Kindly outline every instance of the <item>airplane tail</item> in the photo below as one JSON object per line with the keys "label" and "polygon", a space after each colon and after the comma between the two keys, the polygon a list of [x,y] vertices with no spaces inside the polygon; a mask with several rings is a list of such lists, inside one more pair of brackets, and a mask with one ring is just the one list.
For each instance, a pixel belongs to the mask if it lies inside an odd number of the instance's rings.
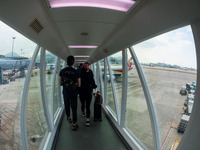
{"label": "airplane tail", "polygon": [[132,60],[133,60],[132,56],[128,62],[128,70],[129,70],[133,69],[132,64],[133,66]]}

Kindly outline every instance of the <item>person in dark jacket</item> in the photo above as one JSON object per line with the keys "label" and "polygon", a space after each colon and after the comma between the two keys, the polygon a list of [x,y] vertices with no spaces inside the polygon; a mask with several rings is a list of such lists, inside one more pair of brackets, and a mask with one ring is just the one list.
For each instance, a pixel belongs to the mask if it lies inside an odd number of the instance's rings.
{"label": "person in dark jacket", "polygon": [[70,107],[71,105],[73,120],[72,129],[75,130],[77,129],[78,125],[76,124],[77,120],[77,96],[78,94],[77,87],[80,87],[81,84],[80,75],[77,70],[73,68],[74,61],[74,57],[72,56],[68,56],[67,61],[67,65],[69,66],[65,68],[60,71],[59,76],[59,85],[62,86],[63,86],[63,93],[65,108],[68,122],[71,123],[72,123],[72,121],[70,117]]}
{"label": "person in dark jacket", "polygon": [[93,90],[94,89],[98,86],[95,84],[94,77],[92,70],[90,70],[89,65],[87,62],[83,64],[83,67],[81,71],[81,85],[80,92],[81,108],[83,116],[85,116],[85,105],[86,107],[86,126],[90,126],[90,106],[92,98],[92,94]]}

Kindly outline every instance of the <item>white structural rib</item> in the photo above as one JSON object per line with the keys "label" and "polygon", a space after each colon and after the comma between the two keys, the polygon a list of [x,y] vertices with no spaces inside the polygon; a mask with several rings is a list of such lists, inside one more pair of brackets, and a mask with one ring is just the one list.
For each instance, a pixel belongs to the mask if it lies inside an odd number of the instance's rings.
{"label": "white structural rib", "polygon": [[142,86],[146,100],[147,105],[150,118],[152,130],[154,142],[154,146],[156,150],[160,150],[159,136],[158,132],[158,128],[157,121],[153,105],[150,94],[145,78],[138,60],[133,48],[134,47],[130,47],[129,49],[135,64]]}
{"label": "white structural rib", "polygon": [[23,149],[27,150],[29,149],[28,146],[27,134],[26,121],[26,116],[27,100],[30,82],[32,72],[35,61],[40,48],[40,47],[41,46],[37,45],[32,58],[30,63],[29,66],[25,81],[23,91],[22,97],[21,112],[21,133]]}
{"label": "white structural rib", "polygon": [[127,96],[127,67],[128,69],[127,64],[127,49],[126,49],[122,51],[123,60],[122,69],[123,69],[122,74],[122,96],[121,105],[121,109],[120,124],[121,128],[123,128],[125,124],[126,112]]}
{"label": "white structural rib", "polygon": [[109,62],[108,58],[106,58],[108,66],[109,73],[110,77],[111,84],[113,95],[113,96],[115,107],[117,119],[118,122],[120,122],[119,111],[118,99],[116,95],[114,81],[113,80],[112,71],[110,66],[110,62]]}
{"label": "white structural rib", "polygon": [[40,64],[41,68],[40,66],[40,74],[41,90],[42,100],[44,112],[46,119],[48,127],[48,131],[51,132],[53,127],[53,121],[51,121],[51,120],[48,107],[47,99],[45,81],[46,81],[45,78],[45,51],[42,47],[41,49]]}

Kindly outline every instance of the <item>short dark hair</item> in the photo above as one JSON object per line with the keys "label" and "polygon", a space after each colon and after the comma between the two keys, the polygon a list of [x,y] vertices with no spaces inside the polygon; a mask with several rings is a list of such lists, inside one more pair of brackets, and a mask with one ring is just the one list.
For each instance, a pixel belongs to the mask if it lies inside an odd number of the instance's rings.
{"label": "short dark hair", "polygon": [[72,66],[74,63],[74,57],[72,56],[68,56],[67,59],[67,64],[68,66]]}
{"label": "short dark hair", "polygon": [[87,62],[84,63],[89,65],[91,65]]}
{"label": "short dark hair", "polygon": [[82,67],[83,65],[83,63],[79,63],[81,64],[78,66]]}

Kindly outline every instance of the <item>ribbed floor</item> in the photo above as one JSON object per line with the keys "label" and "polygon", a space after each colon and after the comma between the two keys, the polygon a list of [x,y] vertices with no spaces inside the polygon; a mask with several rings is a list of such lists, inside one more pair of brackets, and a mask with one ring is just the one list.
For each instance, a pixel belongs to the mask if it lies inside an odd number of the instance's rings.
{"label": "ribbed floor", "polygon": [[80,103],[79,102],[78,109],[78,122],[79,127],[77,131],[73,131],[71,128],[71,124],[68,123],[66,119],[66,113],[62,122],[55,148],[55,150],[125,150],[127,149],[119,137],[113,129],[109,122],[106,118],[102,112],[102,116],[103,121],[101,122],[94,122],[93,119],[93,102],[91,105],[91,126],[89,127],[85,126],[85,119],[86,118],[81,115],[80,107]]}

